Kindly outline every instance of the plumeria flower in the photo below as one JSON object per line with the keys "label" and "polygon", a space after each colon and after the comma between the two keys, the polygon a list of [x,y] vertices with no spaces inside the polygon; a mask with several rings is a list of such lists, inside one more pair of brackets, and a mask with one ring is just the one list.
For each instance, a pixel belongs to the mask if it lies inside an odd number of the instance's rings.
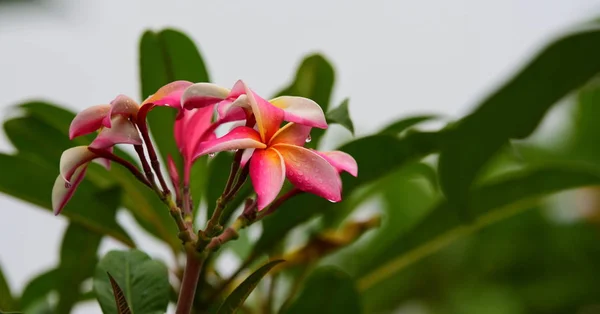
{"label": "plumeria flower", "polygon": [[[131,119],[135,119],[139,109],[136,102],[124,95],[120,95],[108,105],[100,105],[91,107],[79,113],[73,120],[70,126],[69,135],[71,139],[100,130],[95,140],[88,146],[80,146],[67,149],[62,155],[60,161],[60,173],[55,182],[52,195],[53,212],[58,215],[73,195],[76,189],[83,179],[90,162],[102,157],[92,151],[107,151],[111,154],[114,144],[126,144],[141,145],[142,141],[136,128]],[[107,168],[109,163],[102,162]]]}
{"label": "plumeria flower", "polygon": [[[239,120],[248,119],[253,112],[249,99],[250,90],[242,80],[236,82],[231,90],[209,83],[198,83],[193,85],[186,89],[182,96],[182,104],[185,109],[200,108],[212,105],[216,105],[220,120],[227,122]],[[274,108],[268,112],[274,115],[283,116],[283,120],[323,129],[327,128],[325,116],[321,108],[317,103],[310,99],[302,97],[288,96],[281,96],[268,101],[268,105]]]}
{"label": "plumeria flower", "polygon": [[256,120],[256,130],[246,126],[238,126],[222,137],[200,143],[198,154],[208,154],[227,150],[246,149],[253,149],[249,164],[250,177],[257,195],[257,207],[260,211],[270,204],[278,195],[286,178],[300,190],[318,195],[333,202],[340,202],[342,186],[339,171],[347,171],[356,176],[357,171],[356,162],[350,155],[340,152],[320,153],[303,147],[310,132],[311,126],[295,123],[289,123],[284,126],[280,127],[284,117],[282,110],[260,97],[246,87],[246,94],[248,104]]}

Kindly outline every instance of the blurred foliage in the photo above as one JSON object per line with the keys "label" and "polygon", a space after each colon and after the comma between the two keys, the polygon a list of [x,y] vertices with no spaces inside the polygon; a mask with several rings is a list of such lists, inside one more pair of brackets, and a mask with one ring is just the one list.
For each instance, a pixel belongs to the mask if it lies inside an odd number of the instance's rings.
{"label": "blurred foliage", "polygon": [[[600,313],[600,295],[595,284],[600,276],[600,187],[600,149],[595,140],[600,132],[600,84],[600,29],[593,25],[570,32],[546,46],[512,78],[478,105],[471,113],[434,131],[419,130],[420,123],[440,120],[435,114],[401,117],[376,133],[346,142],[338,148],[354,156],[360,168],[357,179],[342,173],[344,202],[334,204],[313,195],[299,195],[261,222],[262,232],[256,239],[243,230],[239,239],[211,255],[203,266],[195,305],[197,312],[222,313],[333,313],[483,313]],[[117,313],[116,295],[122,294],[132,313],[165,313],[168,303],[176,300],[165,265],[136,249],[110,252],[100,260],[97,255],[100,242],[106,235],[134,249],[135,243],[114,217],[121,208],[129,211],[144,230],[169,247],[178,258],[182,252],[175,225],[160,200],[117,164],[109,171],[91,164],[88,175],[63,213],[70,220],[62,242],[59,264],[32,279],[21,293],[12,290],[0,269],[0,311],[17,310],[27,313],[69,313],[77,303],[95,296],[105,313]],[[4,121],[4,131],[17,152],[0,155],[4,173],[0,178],[0,191],[50,211],[50,192],[62,150],[91,142],[91,136],[68,141],[68,127],[75,114],[47,102],[29,102],[16,107],[20,114]],[[141,101],[172,80],[210,81],[204,61],[194,42],[181,32],[170,29],[144,32],[140,42]],[[321,105],[330,123],[339,123],[354,134],[348,99],[331,109],[336,71],[325,57],[314,53],[300,62],[293,80],[276,94],[309,97]],[[222,153],[213,158],[203,158],[194,165],[192,191],[198,217],[206,217],[222,192],[231,163],[232,153]],[[546,143],[531,136],[553,105],[566,98],[572,114],[565,117],[567,141]],[[173,109],[159,108],[149,115],[149,124],[161,157],[178,156],[173,139]],[[231,277],[221,275],[216,266],[223,252],[235,251],[243,266]],[[229,222],[253,191],[248,181],[227,209],[222,221]],[[314,129],[309,147],[317,148],[325,131]],[[570,213],[571,220],[560,219],[550,214],[558,209]],[[115,153],[135,164],[136,160],[118,148]],[[289,263],[263,262],[282,255]],[[575,189],[579,190],[548,199],[548,195]],[[180,264],[170,272],[180,280]],[[93,277],[92,292],[85,283]]]}

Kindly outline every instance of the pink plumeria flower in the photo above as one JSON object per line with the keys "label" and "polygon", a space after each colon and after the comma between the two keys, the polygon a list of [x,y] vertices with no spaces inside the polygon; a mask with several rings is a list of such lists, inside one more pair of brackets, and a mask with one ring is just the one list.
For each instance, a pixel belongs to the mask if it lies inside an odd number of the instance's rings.
{"label": "pink plumeria flower", "polygon": [[[200,108],[212,105],[216,105],[219,116],[219,120],[226,122],[247,119],[253,112],[252,107],[248,99],[248,95],[251,91],[242,80],[236,82],[231,90],[209,83],[198,83],[193,85],[186,89],[182,96],[182,104],[185,109]],[[275,108],[269,112],[275,115],[279,115],[283,116],[283,120],[323,129],[327,128],[326,119],[321,107],[317,103],[310,99],[302,97],[288,96],[281,96],[268,101],[268,104]]]}
{"label": "pink plumeria flower", "polygon": [[246,149],[253,149],[249,163],[250,177],[257,195],[257,207],[260,211],[270,204],[278,195],[286,178],[300,190],[318,195],[333,202],[340,202],[342,186],[339,171],[347,171],[356,176],[357,171],[356,162],[350,155],[340,152],[319,153],[303,147],[310,132],[311,126],[295,123],[289,123],[280,128],[284,116],[282,110],[278,108],[246,88],[246,98],[255,118],[257,130],[246,126],[240,126],[233,129],[227,134],[220,138],[200,143],[198,154],[208,154],[227,150]]}

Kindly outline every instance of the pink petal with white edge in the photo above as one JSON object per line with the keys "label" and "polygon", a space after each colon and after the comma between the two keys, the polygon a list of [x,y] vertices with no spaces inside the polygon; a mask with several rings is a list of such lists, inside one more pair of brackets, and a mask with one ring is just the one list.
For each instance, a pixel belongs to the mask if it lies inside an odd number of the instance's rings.
{"label": "pink petal with white edge", "polygon": [[332,202],[337,202],[341,200],[341,180],[339,175],[335,168],[325,159],[311,150],[297,146],[285,144],[276,144],[271,147],[277,150],[283,158],[286,166],[286,175],[290,181],[299,189],[303,191],[315,194]]}
{"label": "pink petal with white edge", "polygon": [[[99,157],[99,158],[94,159],[93,161],[99,164],[105,168],[106,170],[110,170],[111,162],[111,160],[106,158]],[[110,147],[105,150],[110,151],[108,152],[113,153],[114,149],[114,147]]]}
{"label": "pink petal with white edge", "polygon": [[61,155],[59,168],[60,170],[60,175],[63,181],[70,182],[74,172],[82,165],[87,163],[96,158],[96,154],[89,151],[87,146],[76,146],[78,147],[73,147],[66,150]]}
{"label": "pink petal with white edge", "polygon": [[213,111],[214,106],[213,105],[197,109],[185,110],[183,112],[183,118],[175,121],[175,128],[174,132],[176,143],[180,151],[187,158],[191,158],[195,148],[200,141],[207,140],[209,129],[213,128],[211,121],[212,121]]}
{"label": "pink petal with white edge", "polygon": [[310,99],[302,97],[288,96],[282,96],[268,101],[275,106],[282,109],[284,112],[284,120],[286,121],[293,122],[323,129],[327,129],[327,124],[325,115],[322,109],[317,103]]}
{"label": "pink petal with white edge", "polygon": [[277,131],[270,141],[269,145],[280,144],[289,144],[299,146],[304,146],[312,128],[312,127],[300,124],[294,123],[289,123]]}
{"label": "pink petal with white edge", "polygon": [[251,128],[243,126],[240,126],[233,129],[225,135],[216,139],[203,142],[199,144],[195,153],[194,154],[194,159],[202,155],[223,151],[230,150],[253,148],[265,148],[266,146],[261,140],[260,136],[257,131]]}
{"label": "pink petal with white edge", "polygon": [[101,127],[103,123],[103,119],[107,116],[111,108],[111,105],[97,105],[88,108],[78,113],[72,121],[69,130],[69,135],[70,139],[83,135],[91,133],[97,130]]}
{"label": "pink petal with white edge", "polygon": [[112,128],[104,128],[90,145],[91,148],[102,149],[108,148],[113,146],[116,144],[124,144],[141,145],[143,142],[135,125],[124,116],[117,116],[112,118]]}
{"label": "pink petal with white edge", "polygon": [[221,101],[227,98],[231,90],[211,83],[197,83],[188,87],[183,94],[181,98],[183,108],[188,109],[196,108],[200,108],[216,104]]}
{"label": "pink petal with white edge", "polygon": [[118,95],[111,103],[111,108],[109,112],[105,117],[102,124],[106,127],[111,127],[111,118],[117,115],[124,115],[128,117],[132,116],[135,117],[140,108],[136,101],[125,95]]}
{"label": "pink petal with white edge", "polygon": [[160,105],[164,105],[176,108],[181,110],[181,100],[182,96],[187,88],[193,85],[193,83],[186,81],[181,80],[172,82],[162,87],[154,94],[149,97],[143,102],[142,106],[149,104]]}
{"label": "pink petal with white edge", "polygon": [[353,176],[356,177],[358,173],[358,167],[355,159],[350,155],[344,152],[340,151],[321,152],[314,150],[313,151],[321,156],[327,160],[332,166],[336,168],[338,172],[346,171]]}
{"label": "pink petal with white edge", "polygon": [[274,149],[266,149],[268,150],[258,149],[260,150],[255,150],[250,161],[250,177],[255,191],[257,195],[257,206],[258,210],[262,210],[272,202],[278,195],[284,183],[286,168],[282,156]]}
{"label": "pink petal with white edge", "polygon": [[274,106],[251,90],[246,85],[246,94],[248,98],[248,102],[255,117],[259,132],[263,141],[268,142],[274,134],[278,131],[284,116],[283,110]]}
{"label": "pink petal with white edge", "polygon": [[245,167],[248,161],[249,161],[253,154],[255,149],[245,149],[242,154],[242,156],[240,162],[240,167],[243,168]]}
{"label": "pink petal with white edge", "polygon": [[59,175],[55,181],[52,191],[52,206],[54,214],[58,215],[66,205],[73,195],[78,186],[84,178],[87,168],[87,164],[84,164],[76,169],[73,174],[73,179],[71,183],[65,182],[62,176]]}

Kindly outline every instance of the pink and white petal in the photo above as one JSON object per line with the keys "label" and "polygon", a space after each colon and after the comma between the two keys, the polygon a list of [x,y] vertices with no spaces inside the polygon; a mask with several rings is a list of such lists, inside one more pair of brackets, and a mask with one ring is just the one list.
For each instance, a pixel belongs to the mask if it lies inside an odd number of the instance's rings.
{"label": "pink and white petal", "polygon": [[298,146],[302,146],[306,143],[306,139],[309,137],[312,127],[300,124],[294,123],[288,123],[274,134],[269,143],[269,145],[280,144],[289,144]]}
{"label": "pink and white petal", "polygon": [[52,191],[52,206],[54,215],[58,215],[66,205],[73,195],[78,186],[84,178],[87,168],[87,163],[77,168],[73,174],[73,179],[71,183],[65,181],[60,174],[55,181]]}
{"label": "pink and white petal", "polygon": [[190,117],[186,124],[186,129],[184,134],[185,138],[184,142],[186,147],[185,151],[190,153],[190,157],[199,142],[207,140],[204,136],[208,136],[207,131],[213,127],[211,122],[213,117],[214,107],[213,105],[201,108],[193,109],[195,111]]}
{"label": "pink and white petal", "polygon": [[183,108],[188,109],[205,107],[210,105],[214,105],[227,98],[231,90],[211,83],[197,83],[188,87],[184,92],[181,98]]}
{"label": "pink and white petal", "polygon": [[234,85],[231,90],[228,96],[228,98],[236,98],[246,93],[246,85],[244,81],[242,80],[238,80]]}
{"label": "pink and white petal", "polygon": [[254,152],[250,161],[250,177],[255,191],[257,195],[257,207],[259,211],[263,209],[271,203],[276,198],[280,191],[285,180],[286,167],[282,157],[275,149],[257,149]]}
{"label": "pink and white petal", "polygon": [[283,121],[284,114],[283,110],[274,106],[251,90],[246,85],[246,94],[257,124],[259,132],[263,141],[267,143],[277,131]]}
{"label": "pink and white petal", "polygon": [[344,152],[340,151],[320,152],[321,151],[312,150],[327,160],[332,166],[336,168],[338,172],[346,171],[353,176],[356,177],[358,173],[358,168],[356,160],[350,155]]}
{"label": "pink and white petal", "polygon": [[136,101],[125,95],[118,95],[111,103],[111,108],[109,114],[106,115],[103,121],[103,125],[106,127],[111,127],[111,118],[117,115],[124,115],[128,117],[131,116],[135,117],[140,107]]}
{"label": "pink and white petal", "polygon": [[240,162],[240,167],[243,168],[244,168],[252,156],[255,150],[256,149],[249,148],[251,149],[245,149],[242,154],[242,156]]}
{"label": "pink and white petal", "polygon": [[[110,170],[111,162],[111,160],[106,158],[99,157],[99,158],[94,159],[93,162],[95,162],[99,164],[105,168],[106,170]],[[113,153],[114,149],[114,147],[110,147],[106,149],[108,152]]]}
{"label": "pink and white petal", "polygon": [[253,148],[264,148],[267,146],[262,142],[259,133],[250,127],[241,126],[233,129],[225,135],[219,138],[212,140],[201,142],[198,146],[193,158],[194,159],[202,155],[223,151],[230,150]]}
{"label": "pink and white petal", "polygon": [[336,169],[325,159],[311,150],[299,146],[284,144],[278,144],[271,147],[277,150],[283,158],[286,166],[286,175],[290,181],[299,189],[303,191],[315,194],[332,202],[337,202],[341,200],[341,190],[342,188],[340,176]]}
{"label": "pink and white petal", "polygon": [[97,130],[101,127],[103,123],[103,119],[108,116],[111,106],[109,105],[97,105],[86,109],[78,113],[72,121],[70,125],[69,131],[69,135],[70,139],[83,135],[91,133]]}
{"label": "pink and white petal", "polygon": [[112,127],[102,129],[94,141],[90,145],[91,148],[102,149],[108,148],[116,144],[124,144],[141,145],[143,142],[135,125],[124,116],[116,116],[112,118]]}
{"label": "pink and white petal", "polygon": [[154,94],[149,97],[143,102],[142,106],[149,104],[168,106],[173,107],[177,109],[181,109],[181,100],[182,96],[187,88],[193,85],[193,83],[186,81],[181,80],[172,82],[162,87]]}
{"label": "pink and white petal", "polygon": [[[236,113],[245,112],[242,108],[246,109],[251,110],[250,104],[249,103],[248,98],[244,93],[236,98],[231,98],[227,100],[220,102],[217,106],[217,111],[220,118]],[[245,119],[245,115],[237,114],[242,118],[240,119]]]}
{"label": "pink and white petal", "polygon": [[80,166],[89,162],[98,156],[97,155],[88,150],[88,146],[76,146],[78,147],[73,147],[66,150],[61,155],[59,167],[60,171],[60,175],[63,181],[70,182],[72,177],[75,172]]}
{"label": "pink and white petal", "polygon": [[322,109],[317,103],[310,99],[302,97],[290,96],[282,96],[268,101],[275,106],[282,109],[284,112],[284,120],[286,121],[293,122],[323,129],[327,129],[327,124],[325,115]]}

